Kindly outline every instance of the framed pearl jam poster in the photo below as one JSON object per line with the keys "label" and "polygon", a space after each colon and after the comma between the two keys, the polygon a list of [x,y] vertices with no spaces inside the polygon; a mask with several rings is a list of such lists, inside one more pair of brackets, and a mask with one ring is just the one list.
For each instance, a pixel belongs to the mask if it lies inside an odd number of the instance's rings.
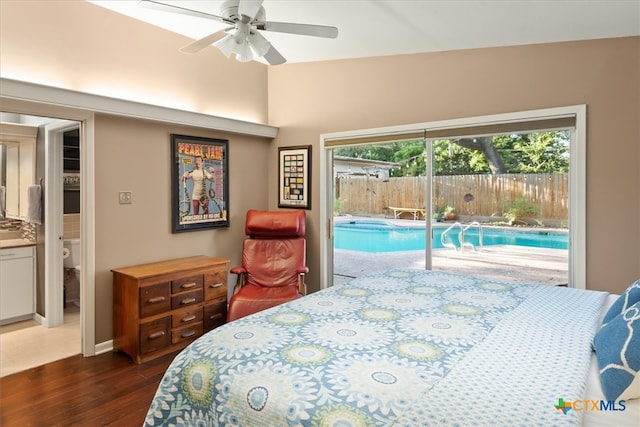
{"label": "framed pearl jam poster", "polygon": [[311,163],[311,146],[286,147],[279,147],[279,171],[278,175],[279,183],[279,200],[278,207],[289,208],[294,208],[311,209],[311,198],[310,189],[311,171],[310,167]]}
{"label": "framed pearl jam poster", "polygon": [[228,152],[228,140],[214,139],[172,134],[171,138],[172,160],[172,217],[173,233],[223,227],[229,227]]}

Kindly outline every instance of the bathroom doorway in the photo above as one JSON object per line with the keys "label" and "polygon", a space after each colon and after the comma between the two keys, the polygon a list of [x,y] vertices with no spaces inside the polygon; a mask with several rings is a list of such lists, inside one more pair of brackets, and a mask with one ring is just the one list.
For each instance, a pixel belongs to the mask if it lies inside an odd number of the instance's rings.
{"label": "bathroom doorway", "polygon": [[[6,113],[2,113],[1,120],[37,127],[35,182],[42,186],[44,221],[35,228],[36,252],[36,312],[32,319],[5,325],[0,328],[0,376],[7,375],[77,354],[83,353],[81,318],[82,297],[78,280],[79,274],[70,275],[63,267],[63,245],[65,233],[65,226],[68,221],[63,221],[64,202],[63,197],[64,156],[63,145],[66,133],[77,134],[79,144],[80,122],[45,117]],[[76,288],[74,304],[65,304],[64,293],[65,279],[71,279]],[[74,221],[77,227],[66,231],[79,238],[79,212]]]}

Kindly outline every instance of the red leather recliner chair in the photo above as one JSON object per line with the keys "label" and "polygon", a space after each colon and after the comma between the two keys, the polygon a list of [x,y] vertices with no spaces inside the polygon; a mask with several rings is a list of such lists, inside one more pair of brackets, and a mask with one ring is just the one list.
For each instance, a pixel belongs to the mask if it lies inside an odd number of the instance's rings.
{"label": "red leather recliner chair", "polygon": [[242,267],[233,267],[230,271],[238,276],[228,308],[227,321],[231,321],[306,295],[305,274],[309,272],[306,264],[305,211],[267,211],[249,210],[246,215],[245,234],[250,237],[243,242]]}

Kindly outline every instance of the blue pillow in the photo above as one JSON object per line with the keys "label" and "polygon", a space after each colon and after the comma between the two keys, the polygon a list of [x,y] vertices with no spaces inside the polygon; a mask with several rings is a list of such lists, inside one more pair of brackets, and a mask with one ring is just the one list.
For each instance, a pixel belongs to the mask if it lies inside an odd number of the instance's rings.
{"label": "blue pillow", "polygon": [[601,383],[606,399],[614,401],[618,399],[627,400],[640,397],[640,301],[611,320],[598,331],[594,338],[594,345],[600,373]]}
{"label": "blue pillow", "polygon": [[611,306],[605,315],[603,319],[603,324],[607,323],[612,319],[623,312],[628,308],[640,301],[640,279],[638,279],[625,290],[620,296]]}

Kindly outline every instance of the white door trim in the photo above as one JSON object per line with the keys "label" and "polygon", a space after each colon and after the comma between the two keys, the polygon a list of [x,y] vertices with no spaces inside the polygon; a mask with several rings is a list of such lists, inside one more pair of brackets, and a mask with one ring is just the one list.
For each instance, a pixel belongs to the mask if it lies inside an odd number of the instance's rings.
{"label": "white door trim", "polygon": [[82,238],[81,273],[82,288],[81,295],[81,330],[82,352],[86,357],[96,355],[95,328],[95,200],[92,194],[95,184],[94,159],[94,150],[95,144],[94,131],[95,121],[93,112],[77,108],[61,106],[60,104],[51,104],[44,101],[38,102],[36,94],[29,101],[19,97],[5,96],[3,86],[0,95],[0,105],[3,112],[73,120],[81,123],[81,153],[81,162],[86,166],[81,169],[81,183],[82,187],[81,200],[81,234]]}
{"label": "white door trim", "polygon": [[45,177],[44,181],[45,237],[45,269],[44,273],[45,291],[45,308],[44,327],[55,327],[63,324],[63,253],[63,185],[62,181],[63,171],[63,160],[62,156],[63,132],[80,127],[80,123],[74,121],[56,120],[45,125]]}
{"label": "white door trim", "polygon": [[82,123],[80,130],[80,169],[81,193],[80,208],[81,262],[80,281],[84,284],[81,288],[81,316],[82,348],[84,356],[94,356],[97,352],[97,345],[95,335],[95,328],[96,320],[95,307],[96,303],[95,298],[95,228],[95,117],[92,112]]}
{"label": "white door trim", "polygon": [[570,145],[571,159],[570,169],[569,212],[569,286],[586,290],[586,105],[577,105],[499,114],[461,118],[430,122],[320,134],[320,183],[326,187],[320,194],[320,278],[321,288],[333,285],[333,265],[329,265],[328,260],[332,260],[333,248],[333,237],[330,230],[333,216],[333,172],[328,170],[329,158],[333,151],[325,146],[325,142],[330,140],[414,132],[502,123],[569,117],[576,117],[576,128]]}

